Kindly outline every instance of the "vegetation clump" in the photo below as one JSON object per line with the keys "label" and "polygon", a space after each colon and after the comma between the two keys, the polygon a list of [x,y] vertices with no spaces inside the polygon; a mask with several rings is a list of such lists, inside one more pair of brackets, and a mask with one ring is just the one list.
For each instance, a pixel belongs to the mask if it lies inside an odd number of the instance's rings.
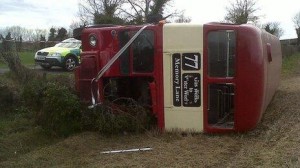
{"label": "vegetation clump", "polygon": [[83,114],[84,122],[84,126],[89,129],[97,131],[104,134],[118,134],[122,133],[125,134],[129,132],[136,133],[141,133],[146,130],[150,129],[154,122],[154,119],[152,115],[149,110],[140,105],[132,99],[126,99],[126,103],[120,104],[115,102],[111,102],[107,101],[93,109],[86,110]]}
{"label": "vegetation clump", "polygon": [[73,133],[77,132],[81,130],[81,116],[80,103],[77,96],[70,91],[66,86],[60,85],[55,84],[50,82],[47,86],[43,93],[42,103],[41,104],[42,106],[40,110],[37,114],[37,118],[36,119],[38,124],[42,126],[45,130],[51,133],[52,132],[61,136],[67,136]]}
{"label": "vegetation clump", "polygon": [[50,81],[47,79],[42,80],[33,80],[25,84],[22,90],[22,95],[23,105],[35,111],[35,123],[40,126],[48,133],[52,135],[61,136],[68,136],[72,134],[81,130],[81,107],[80,102],[76,94],[74,94],[74,91],[70,89],[70,87],[56,81]]}
{"label": "vegetation clump", "polygon": [[1,79],[0,77],[0,114],[5,114],[12,110],[14,106],[18,106],[19,105],[21,100],[20,99],[19,91],[20,89],[16,86],[12,80],[6,79],[6,77],[2,77]]}
{"label": "vegetation clump", "polygon": [[144,131],[150,127],[152,120],[150,110],[140,105],[135,101],[131,99],[117,100],[113,102],[106,102],[99,106],[93,109],[88,109],[86,104],[82,105],[75,91],[74,84],[74,76],[60,75],[48,75],[30,69],[22,65],[20,61],[19,56],[15,49],[15,45],[7,43],[9,47],[3,50],[3,47],[0,57],[4,59],[10,69],[9,76],[2,76],[3,78],[7,78],[12,82],[8,83],[0,82],[0,93],[1,109],[7,108],[12,113],[16,111],[15,109],[28,109],[32,118],[34,119],[34,124],[42,128],[47,134],[59,137],[66,137],[82,130],[91,130],[106,134],[115,134],[131,132],[139,133]]}

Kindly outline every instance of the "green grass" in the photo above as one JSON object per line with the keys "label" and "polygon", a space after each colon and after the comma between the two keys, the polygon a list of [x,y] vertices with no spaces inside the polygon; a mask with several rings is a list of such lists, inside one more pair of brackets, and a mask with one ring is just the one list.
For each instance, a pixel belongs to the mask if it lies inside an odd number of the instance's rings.
{"label": "green grass", "polygon": [[8,66],[3,62],[4,61],[0,59],[0,68],[4,68]]}
{"label": "green grass", "polygon": [[300,61],[300,53],[296,53],[298,54],[294,54],[294,55],[283,58],[282,67],[282,75],[284,76],[288,76],[295,73],[295,71],[296,71]]}
{"label": "green grass", "polygon": [[25,51],[27,52],[20,52],[20,58],[22,63],[27,66],[33,66],[35,64],[34,59],[35,52],[29,51]]}
{"label": "green grass", "polygon": [[[34,63],[34,58],[35,52],[31,51],[25,51],[23,52],[19,52],[20,59],[22,64],[29,67],[34,66],[35,62]],[[0,68],[5,68],[8,66],[3,62],[4,61],[0,59]]]}

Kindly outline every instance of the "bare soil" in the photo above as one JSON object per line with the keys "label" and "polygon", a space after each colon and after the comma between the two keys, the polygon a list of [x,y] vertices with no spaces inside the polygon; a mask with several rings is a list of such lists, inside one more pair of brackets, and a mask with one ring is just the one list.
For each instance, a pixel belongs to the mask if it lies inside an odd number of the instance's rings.
{"label": "bare soil", "polygon": [[[126,134],[118,136],[104,136],[94,132],[85,132],[68,138],[47,146],[39,148],[24,154],[13,157],[0,163],[0,167],[300,167],[300,102],[300,67],[297,73],[283,79],[278,90],[264,115],[262,120],[256,129],[247,133],[241,134],[212,135],[204,134],[182,134],[178,132],[161,134],[154,130],[141,135],[134,135]],[[151,151],[108,154],[101,154],[102,151],[123,149],[142,148],[144,147],[152,147]]]}

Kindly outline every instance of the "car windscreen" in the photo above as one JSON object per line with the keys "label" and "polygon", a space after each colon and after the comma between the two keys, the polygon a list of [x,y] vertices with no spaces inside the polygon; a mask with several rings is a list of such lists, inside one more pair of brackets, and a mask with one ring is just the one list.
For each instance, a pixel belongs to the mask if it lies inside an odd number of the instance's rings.
{"label": "car windscreen", "polygon": [[61,42],[55,45],[55,47],[72,48],[79,48],[81,44],[82,43],[68,42]]}

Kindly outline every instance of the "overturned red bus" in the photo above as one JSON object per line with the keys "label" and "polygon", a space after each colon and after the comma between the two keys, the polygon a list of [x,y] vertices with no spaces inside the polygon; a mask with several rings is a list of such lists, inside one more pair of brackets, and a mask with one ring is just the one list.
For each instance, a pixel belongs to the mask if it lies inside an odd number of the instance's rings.
{"label": "overturned red bus", "polygon": [[258,123],[271,100],[279,83],[282,57],[279,39],[274,36],[251,25],[235,25],[215,23],[203,24],[164,24],[140,26],[93,26],[84,28],[81,33],[82,46],[81,65],[75,69],[76,84],[81,100],[95,104],[106,99],[111,99],[121,97],[128,97],[150,107],[157,120],[158,127],[164,130],[180,129],[196,132],[240,132],[253,129]]}

